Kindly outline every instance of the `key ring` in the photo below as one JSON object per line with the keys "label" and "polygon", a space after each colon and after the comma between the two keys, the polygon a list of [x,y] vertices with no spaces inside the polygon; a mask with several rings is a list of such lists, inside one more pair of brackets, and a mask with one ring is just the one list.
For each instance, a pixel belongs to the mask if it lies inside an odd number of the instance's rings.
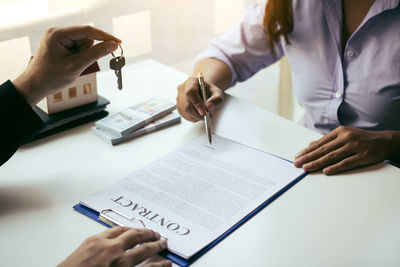
{"label": "key ring", "polygon": [[[122,44],[118,44],[119,48],[121,49],[121,53],[120,57],[123,57],[123,49],[121,45]],[[116,57],[112,51],[111,54],[113,57]]]}

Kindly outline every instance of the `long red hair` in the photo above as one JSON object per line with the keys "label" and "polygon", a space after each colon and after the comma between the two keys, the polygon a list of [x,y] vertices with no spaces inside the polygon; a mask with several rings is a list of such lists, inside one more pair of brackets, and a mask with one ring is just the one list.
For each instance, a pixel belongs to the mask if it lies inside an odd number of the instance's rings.
{"label": "long red hair", "polygon": [[290,0],[268,0],[265,10],[265,15],[263,20],[263,24],[264,30],[267,36],[268,45],[273,55],[276,56],[275,46],[278,41],[282,35],[286,41],[289,45],[290,43],[288,36],[293,30],[294,26],[293,16],[292,1]]}

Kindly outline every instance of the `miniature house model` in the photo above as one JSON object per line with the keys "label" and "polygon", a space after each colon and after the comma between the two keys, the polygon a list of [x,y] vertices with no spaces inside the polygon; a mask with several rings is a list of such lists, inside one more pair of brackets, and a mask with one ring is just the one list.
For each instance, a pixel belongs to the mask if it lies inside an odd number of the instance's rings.
{"label": "miniature house model", "polygon": [[48,114],[51,114],[94,102],[98,100],[96,77],[96,73],[100,70],[97,61],[90,66],[82,72],[82,73],[75,82],[67,87],[56,93],[48,96],[39,102],[37,105],[40,108]]}

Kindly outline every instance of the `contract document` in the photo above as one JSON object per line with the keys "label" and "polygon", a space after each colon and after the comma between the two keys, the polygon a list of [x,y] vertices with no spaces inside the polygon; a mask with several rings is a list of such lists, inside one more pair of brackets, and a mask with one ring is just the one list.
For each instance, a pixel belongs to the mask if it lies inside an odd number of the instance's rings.
{"label": "contract document", "polygon": [[294,168],[293,163],[272,155],[215,135],[213,137],[213,145],[209,146],[207,136],[204,134],[165,156],[138,170],[109,187],[82,200],[81,204],[100,213],[106,211],[112,219],[120,225],[131,226],[132,222],[139,220],[147,227],[158,232],[168,238],[168,250],[184,258],[188,259],[235,226],[244,218],[304,173],[301,169]]}

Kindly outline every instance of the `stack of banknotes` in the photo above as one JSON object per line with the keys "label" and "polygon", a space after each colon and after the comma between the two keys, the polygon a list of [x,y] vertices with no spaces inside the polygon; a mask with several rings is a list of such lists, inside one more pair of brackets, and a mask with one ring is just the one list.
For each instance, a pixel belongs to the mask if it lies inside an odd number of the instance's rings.
{"label": "stack of banknotes", "polygon": [[124,110],[96,122],[96,126],[92,128],[94,133],[106,141],[113,145],[115,145],[125,141],[148,133],[165,127],[180,122],[181,118],[176,110],[176,104],[167,100],[156,98],[152,98],[130,107]]}

